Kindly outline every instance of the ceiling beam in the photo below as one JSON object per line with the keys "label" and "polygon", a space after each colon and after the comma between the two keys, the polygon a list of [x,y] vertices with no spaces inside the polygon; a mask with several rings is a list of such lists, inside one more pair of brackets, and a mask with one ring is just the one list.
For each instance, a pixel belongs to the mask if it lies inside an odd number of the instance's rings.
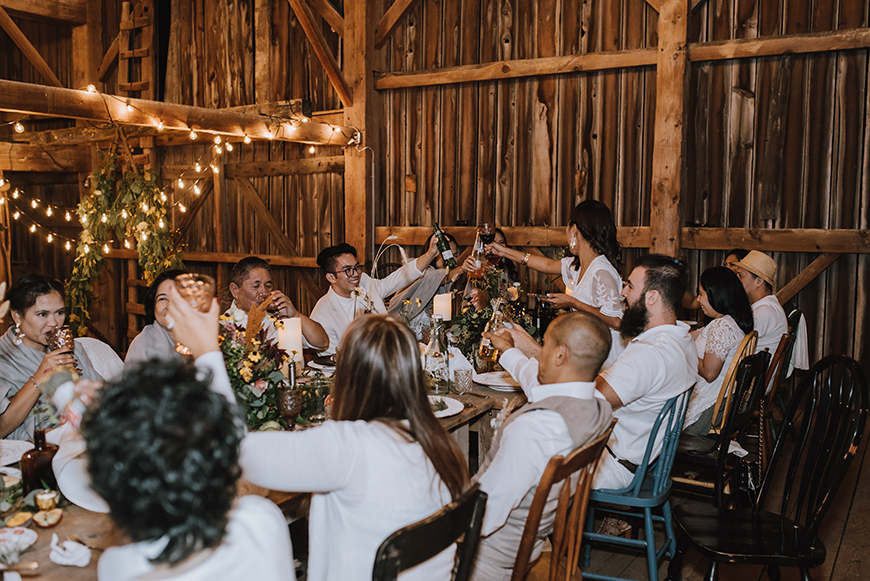
{"label": "ceiling beam", "polygon": [[74,147],[46,149],[42,147],[16,143],[0,143],[0,170],[7,171],[65,172],[89,172],[93,169],[90,150],[86,148]]}
{"label": "ceiling beam", "polygon": [[0,25],[6,32],[28,60],[42,77],[46,81],[58,87],[64,87],[60,81],[38,51],[30,42],[25,35],[13,21],[7,12],[0,6]]}
{"label": "ceiling beam", "polygon": [[97,77],[100,82],[104,82],[112,70],[117,67],[120,47],[120,32],[114,39],[102,59],[98,72]]}
{"label": "ceiling beam", "polygon": [[305,33],[314,52],[324,69],[329,80],[345,107],[353,107],[353,99],[349,88],[335,57],[327,44],[320,27],[315,25],[313,16],[303,0],[288,0],[288,1]]}
{"label": "ceiling beam", "polygon": [[0,6],[18,16],[31,19],[42,20],[67,24],[81,25],[87,23],[87,0],[0,0]]}
{"label": "ceiling beam", "polygon": [[339,14],[328,0],[308,0],[311,5],[330,26],[337,35],[342,38],[344,37],[344,26],[345,28],[344,18]]}
{"label": "ceiling beam", "polygon": [[383,46],[398,26],[400,21],[417,2],[419,0],[396,0],[386,12],[378,24],[375,36],[375,48],[382,48]]}
{"label": "ceiling beam", "polygon": [[[0,111],[15,112],[34,115],[45,115],[72,118],[119,125],[151,128],[157,131],[158,121],[163,121],[165,128],[163,133],[178,132],[188,133],[193,129],[199,134],[217,134],[242,138],[246,135],[253,139],[268,140],[270,130],[274,131],[274,140],[327,145],[344,145],[355,134],[352,128],[315,122],[301,122],[291,119],[276,119],[258,114],[203,108],[59,88],[0,80]],[[128,104],[133,110],[127,110]]]}
{"label": "ceiling beam", "polygon": [[743,39],[702,43],[689,43],[689,61],[696,62],[783,55],[843,50],[870,49],[870,28],[855,29],[833,32],[811,33],[752,39]]}

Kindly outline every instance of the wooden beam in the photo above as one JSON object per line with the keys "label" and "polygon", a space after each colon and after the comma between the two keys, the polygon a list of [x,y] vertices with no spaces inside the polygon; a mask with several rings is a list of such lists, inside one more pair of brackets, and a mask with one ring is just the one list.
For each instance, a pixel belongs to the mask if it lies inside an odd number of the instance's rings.
{"label": "wooden beam", "polygon": [[819,256],[786,285],[775,294],[780,304],[785,304],[839,258],[840,254],[825,253]]}
{"label": "wooden beam", "polygon": [[382,48],[388,39],[398,26],[400,21],[414,6],[418,0],[396,0],[386,12],[378,24],[375,36],[375,48]]}
{"label": "wooden beam", "polygon": [[254,24],[254,37],[256,41],[254,45],[254,80],[255,102],[267,102],[273,99],[271,78],[272,36],[272,0],[254,0],[253,12]]}
{"label": "wooden beam", "polygon": [[507,61],[451,67],[415,72],[386,74],[375,80],[375,89],[384,90],[508,79],[595,71],[656,65],[657,61],[657,50],[653,48],[643,48],[609,52],[599,52],[586,54]]}
{"label": "wooden beam", "polygon": [[63,85],[46,62],[4,9],[0,6],[0,27],[2,27],[44,80],[57,87],[63,87]]}
{"label": "wooden beam", "polygon": [[293,10],[309,41],[329,80],[345,107],[353,106],[353,99],[351,91],[333,54],[327,44],[320,27],[315,25],[313,16],[307,6],[300,0],[287,0]]}
{"label": "wooden beam", "polygon": [[646,3],[656,11],[657,11],[658,13],[659,9],[660,0],[646,0]]}
{"label": "wooden beam", "polygon": [[688,0],[662,0],[660,5],[659,28],[659,48],[656,72],[656,96],[653,158],[652,163],[652,182],[650,226],[651,230],[650,252],[678,256],[680,251],[681,220],[680,203],[682,182],[684,111],[687,60],[686,56]]}
{"label": "wooden beam", "polygon": [[689,61],[695,62],[782,55],[862,49],[870,48],[870,27],[832,32],[800,34],[776,37],[732,40],[703,43],[689,43]]}
{"label": "wooden beam", "polygon": [[118,60],[120,45],[120,32],[114,39],[103,57],[97,73],[97,77],[99,81],[104,83],[112,69],[118,65]]}
{"label": "wooden beam", "polygon": [[[166,134],[174,130],[187,133],[193,128],[199,134],[217,134],[242,138],[246,135],[261,140],[269,140],[269,131],[277,129],[273,140],[328,145],[345,145],[355,132],[352,128],[315,122],[284,124],[279,127],[273,127],[274,120],[260,115],[241,113],[219,109],[210,109],[96,93],[0,80],[0,111],[73,118],[112,123],[128,126],[149,127],[156,131],[159,119],[164,122]],[[132,107],[132,112],[125,109],[128,104]]]}
{"label": "wooden beam", "polygon": [[[564,227],[502,227],[507,239],[511,247],[559,247],[568,245]],[[395,243],[402,245],[424,246],[432,235],[432,229],[428,227],[376,227],[375,232],[375,244],[381,244],[390,236],[396,236]],[[648,248],[650,227],[617,227],[617,237],[623,248]],[[466,246],[473,244],[477,231],[476,227],[451,227],[443,228],[456,238],[458,244]]]}
{"label": "wooden beam", "polygon": [[87,23],[87,0],[0,0],[0,6],[18,16],[33,19],[68,24],[80,25]]}
{"label": "wooden beam", "polygon": [[308,0],[311,5],[330,26],[337,35],[342,38],[344,37],[344,18],[339,14],[328,0]]}
{"label": "wooden beam", "polygon": [[207,175],[204,179],[206,182],[202,188],[199,196],[194,197],[182,219],[179,225],[177,225],[172,237],[173,243],[177,245],[181,244],[181,240],[186,233],[198,213],[202,207],[206,198],[209,196],[213,188],[213,180]]}
{"label": "wooden beam", "polygon": [[[213,252],[185,252],[181,255],[184,262],[204,262],[228,264],[233,264],[250,255],[244,254]],[[257,255],[271,265],[276,266],[284,266],[306,268],[319,268],[316,262],[316,257],[304,257],[277,255]],[[116,249],[110,249],[107,257],[113,259],[138,259],[138,254],[136,250]]]}
{"label": "wooden beam", "polygon": [[90,151],[84,148],[54,148],[46,149],[41,147],[15,143],[0,143],[0,170],[7,171],[67,172],[90,172],[93,168],[91,162]]}
{"label": "wooden beam", "polygon": [[303,175],[321,173],[340,173],[344,171],[345,161],[344,156],[331,156],[319,158],[301,159],[267,162],[251,162],[226,165],[226,178],[245,177],[283,176],[288,175]]}
{"label": "wooden beam", "polygon": [[355,96],[354,104],[345,108],[345,124],[358,128],[362,137],[362,147],[348,147],[345,151],[344,194],[345,198],[344,217],[344,241],[356,248],[362,257],[373,257],[374,221],[374,155],[383,157],[380,138],[380,129],[382,124],[380,100],[374,89],[373,69],[376,65],[378,57],[374,45],[374,36],[377,15],[382,13],[383,0],[355,0],[345,4],[346,27],[344,49],[346,71],[348,80]]}

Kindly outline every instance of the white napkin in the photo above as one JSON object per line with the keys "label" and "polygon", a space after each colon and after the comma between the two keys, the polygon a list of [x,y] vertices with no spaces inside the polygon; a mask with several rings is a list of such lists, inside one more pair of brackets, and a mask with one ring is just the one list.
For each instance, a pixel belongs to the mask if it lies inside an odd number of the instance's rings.
{"label": "white napkin", "polygon": [[729,448],[728,452],[737,456],[741,458],[747,456],[748,452],[740,446],[741,445],[737,442],[733,440],[729,443]]}
{"label": "white napkin", "polygon": [[69,566],[85,567],[89,564],[91,556],[91,551],[85,546],[79,543],[72,541],[64,541],[63,546],[61,548],[57,534],[53,532],[51,542],[50,560],[57,564]]}
{"label": "white napkin", "polygon": [[467,360],[459,349],[455,347],[449,347],[450,360],[449,361],[449,367],[451,376],[451,380],[455,380],[455,371],[458,369],[473,369],[472,365]]}

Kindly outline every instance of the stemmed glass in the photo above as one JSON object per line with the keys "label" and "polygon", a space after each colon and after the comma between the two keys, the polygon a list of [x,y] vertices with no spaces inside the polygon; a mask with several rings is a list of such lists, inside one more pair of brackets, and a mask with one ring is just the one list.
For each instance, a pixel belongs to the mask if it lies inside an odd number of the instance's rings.
{"label": "stemmed glass", "polygon": [[[179,293],[190,306],[203,312],[208,312],[211,306],[211,302],[215,295],[215,279],[207,275],[192,273],[186,273],[176,276],[175,281],[176,287]],[[183,355],[188,357],[192,356],[190,350],[182,344],[176,341],[176,351]]]}
{"label": "stemmed glass", "polygon": [[[485,245],[489,245],[495,241],[496,229],[494,225],[490,223],[484,223],[479,226],[478,231],[481,240]],[[490,264],[494,265],[498,263],[500,259],[500,257],[494,254],[486,253],[487,259]]]}

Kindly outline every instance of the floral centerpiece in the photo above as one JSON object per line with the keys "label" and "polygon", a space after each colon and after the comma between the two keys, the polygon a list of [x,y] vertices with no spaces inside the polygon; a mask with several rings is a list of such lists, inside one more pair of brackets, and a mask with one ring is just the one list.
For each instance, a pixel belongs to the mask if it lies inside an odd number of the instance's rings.
{"label": "floral centerpiece", "polygon": [[[290,360],[285,350],[278,347],[277,341],[267,338],[267,332],[262,325],[269,302],[265,301],[262,305],[252,307],[249,312],[247,328],[241,326],[229,316],[221,316],[220,321],[219,341],[231,385],[239,402],[243,405],[247,426],[252,430],[258,430],[271,422],[275,422],[283,428],[287,428],[287,423],[280,415],[277,400],[277,391],[284,383],[286,378],[282,372],[282,366]],[[276,320],[275,325],[280,328],[281,323]]]}

